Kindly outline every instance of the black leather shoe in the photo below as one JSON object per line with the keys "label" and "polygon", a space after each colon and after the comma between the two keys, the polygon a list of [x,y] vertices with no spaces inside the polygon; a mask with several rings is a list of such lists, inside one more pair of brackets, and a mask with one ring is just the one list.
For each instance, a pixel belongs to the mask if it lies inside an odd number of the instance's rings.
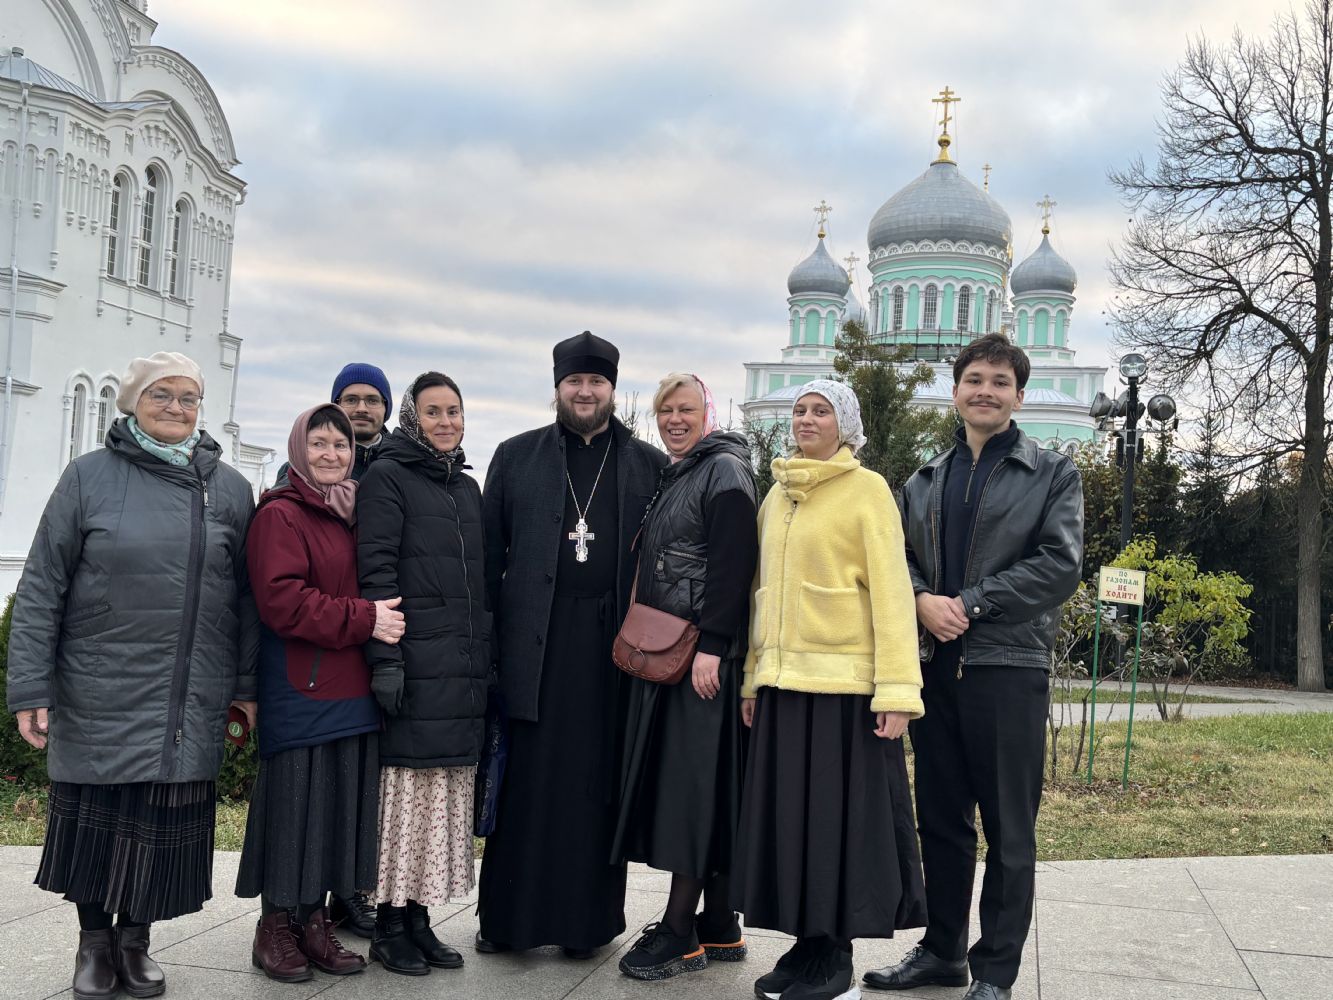
{"label": "black leather shoe", "polygon": [[564,956],[568,959],[579,961],[587,960],[593,958],[597,953],[598,949],[594,948],[579,948],[566,946],[562,948]]}
{"label": "black leather shoe", "polygon": [[1000,987],[975,979],[962,1000],[1011,1000],[1012,988]]}
{"label": "black leather shoe", "polygon": [[455,949],[439,941],[431,929],[428,910],[425,906],[409,901],[407,908],[407,918],[411,940],[428,963],[435,968],[447,969],[460,968],[464,963],[463,956]]}
{"label": "black leather shoe", "polygon": [[496,954],[508,952],[512,950],[511,946],[484,938],[480,930],[475,934],[474,945],[475,949],[478,953],[485,954]]}
{"label": "black leather shoe", "polygon": [[369,952],[370,961],[379,961],[387,971],[403,975],[422,976],[430,973],[431,967],[412,940],[407,923],[405,908],[392,907],[383,904],[378,908],[374,937]]}
{"label": "black leather shoe", "polygon": [[339,928],[362,938],[371,939],[374,935],[376,912],[376,907],[370,903],[366,893],[356,892],[345,898],[332,893],[329,909],[330,917]]}
{"label": "black leather shoe", "polygon": [[909,952],[899,964],[864,973],[863,984],[873,989],[884,990],[905,990],[928,985],[951,986],[966,986],[970,980],[970,973],[966,959],[950,962],[940,958],[919,945]]}

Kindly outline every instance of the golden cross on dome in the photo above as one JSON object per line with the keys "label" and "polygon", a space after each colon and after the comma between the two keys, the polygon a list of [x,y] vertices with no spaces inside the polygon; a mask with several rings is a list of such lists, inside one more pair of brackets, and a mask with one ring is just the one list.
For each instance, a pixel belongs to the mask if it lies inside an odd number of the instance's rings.
{"label": "golden cross on dome", "polygon": [[824,199],[821,199],[819,205],[815,206],[813,210],[819,218],[819,227],[818,238],[823,239],[826,235],[825,228],[828,215],[833,211],[832,206],[828,205]]}
{"label": "golden cross on dome", "polygon": [[861,260],[853,252],[843,259],[847,266],[848,275],[851,276],[854,272],[855,265]]}
{"label": "golden cross on dome", "polygon": [[937,140],[940,150],[939,157],[933,162],[952,162],[948,151],[951,141],[948,129],[950,120],[950,104],[960,103],[961,99],[947,85],[939,92],[940,96],[931,99],[933,103],[942,105],[942,116],[939,123],[942,129],[941,134]]}
{"label": "golden cross on dome", "polygon": [[988,192],[989,186],[989,176],[993,168],[989,163],[983,165],[984,182],[983,180],[983,190]]}
{"label": "golden cross on dome", "polygon": [[1037,207],[1042,210],[1043,222],[1042,231],[1043,235],[1049,235],[1050,231],[1050,225],[1051,211],[1058,203],[1050,199],[1049,194],[1046,194],[1041,202],[1036,203]]}

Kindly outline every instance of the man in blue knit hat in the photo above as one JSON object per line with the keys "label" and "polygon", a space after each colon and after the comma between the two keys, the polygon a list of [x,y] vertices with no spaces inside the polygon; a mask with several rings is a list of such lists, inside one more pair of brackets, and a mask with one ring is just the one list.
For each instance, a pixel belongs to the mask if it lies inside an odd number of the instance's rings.
{"label": "man in blue knit hat", "polygon": [[392,398],[388,380],[381,368],[365,363],[351,363],[344,367],[334,381],[331,400],[346,412],[352,424],[356,442],[356,452],[352,475],[353,480],[359,480],[365,472],[381,441],[384,428],[392,407]]}

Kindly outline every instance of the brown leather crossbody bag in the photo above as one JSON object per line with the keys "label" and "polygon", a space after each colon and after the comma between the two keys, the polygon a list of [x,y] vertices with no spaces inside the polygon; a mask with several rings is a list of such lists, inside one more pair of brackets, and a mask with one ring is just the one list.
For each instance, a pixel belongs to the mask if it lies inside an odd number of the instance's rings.
{"label": "brown leather crossbody bag", "polygon": [[636,601],[638,569],[637,563],[629,610],[613,643],[612,656],[617,667],[631,675],[655,683],[673,685],[679,682],[692,665],[699,637],[699,629],[692,622]]}

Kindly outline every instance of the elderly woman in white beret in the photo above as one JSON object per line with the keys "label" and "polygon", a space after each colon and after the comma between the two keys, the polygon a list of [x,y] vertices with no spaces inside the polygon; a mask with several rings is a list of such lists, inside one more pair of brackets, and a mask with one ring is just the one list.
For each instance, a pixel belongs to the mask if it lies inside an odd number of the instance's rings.
{"label": "elderly woman in white beret", "polygon": [[215,786],[230,706],[236,706],[253,722],[257,620],[245,580],[245,536],[254,507],[250,485],[241,474],[222,463],[220,445],[197,427],[205,384],[198,365],[179,353],[161,352],[132,362],[121,382],[116,404],[124,416],[109,428],[104,448],[76,458],[66,467],[43,514],[17,590],[9,647],[8,706],[25,741],[46,750],[50,789],[47,830],[36,883],[76,904],[80,926],[72,991],[82,1000],[112,997],[121,989],[133,997],[154,997],[166,989],[162,970],[148,955],[151,923],[199,910],[211,894]]}

